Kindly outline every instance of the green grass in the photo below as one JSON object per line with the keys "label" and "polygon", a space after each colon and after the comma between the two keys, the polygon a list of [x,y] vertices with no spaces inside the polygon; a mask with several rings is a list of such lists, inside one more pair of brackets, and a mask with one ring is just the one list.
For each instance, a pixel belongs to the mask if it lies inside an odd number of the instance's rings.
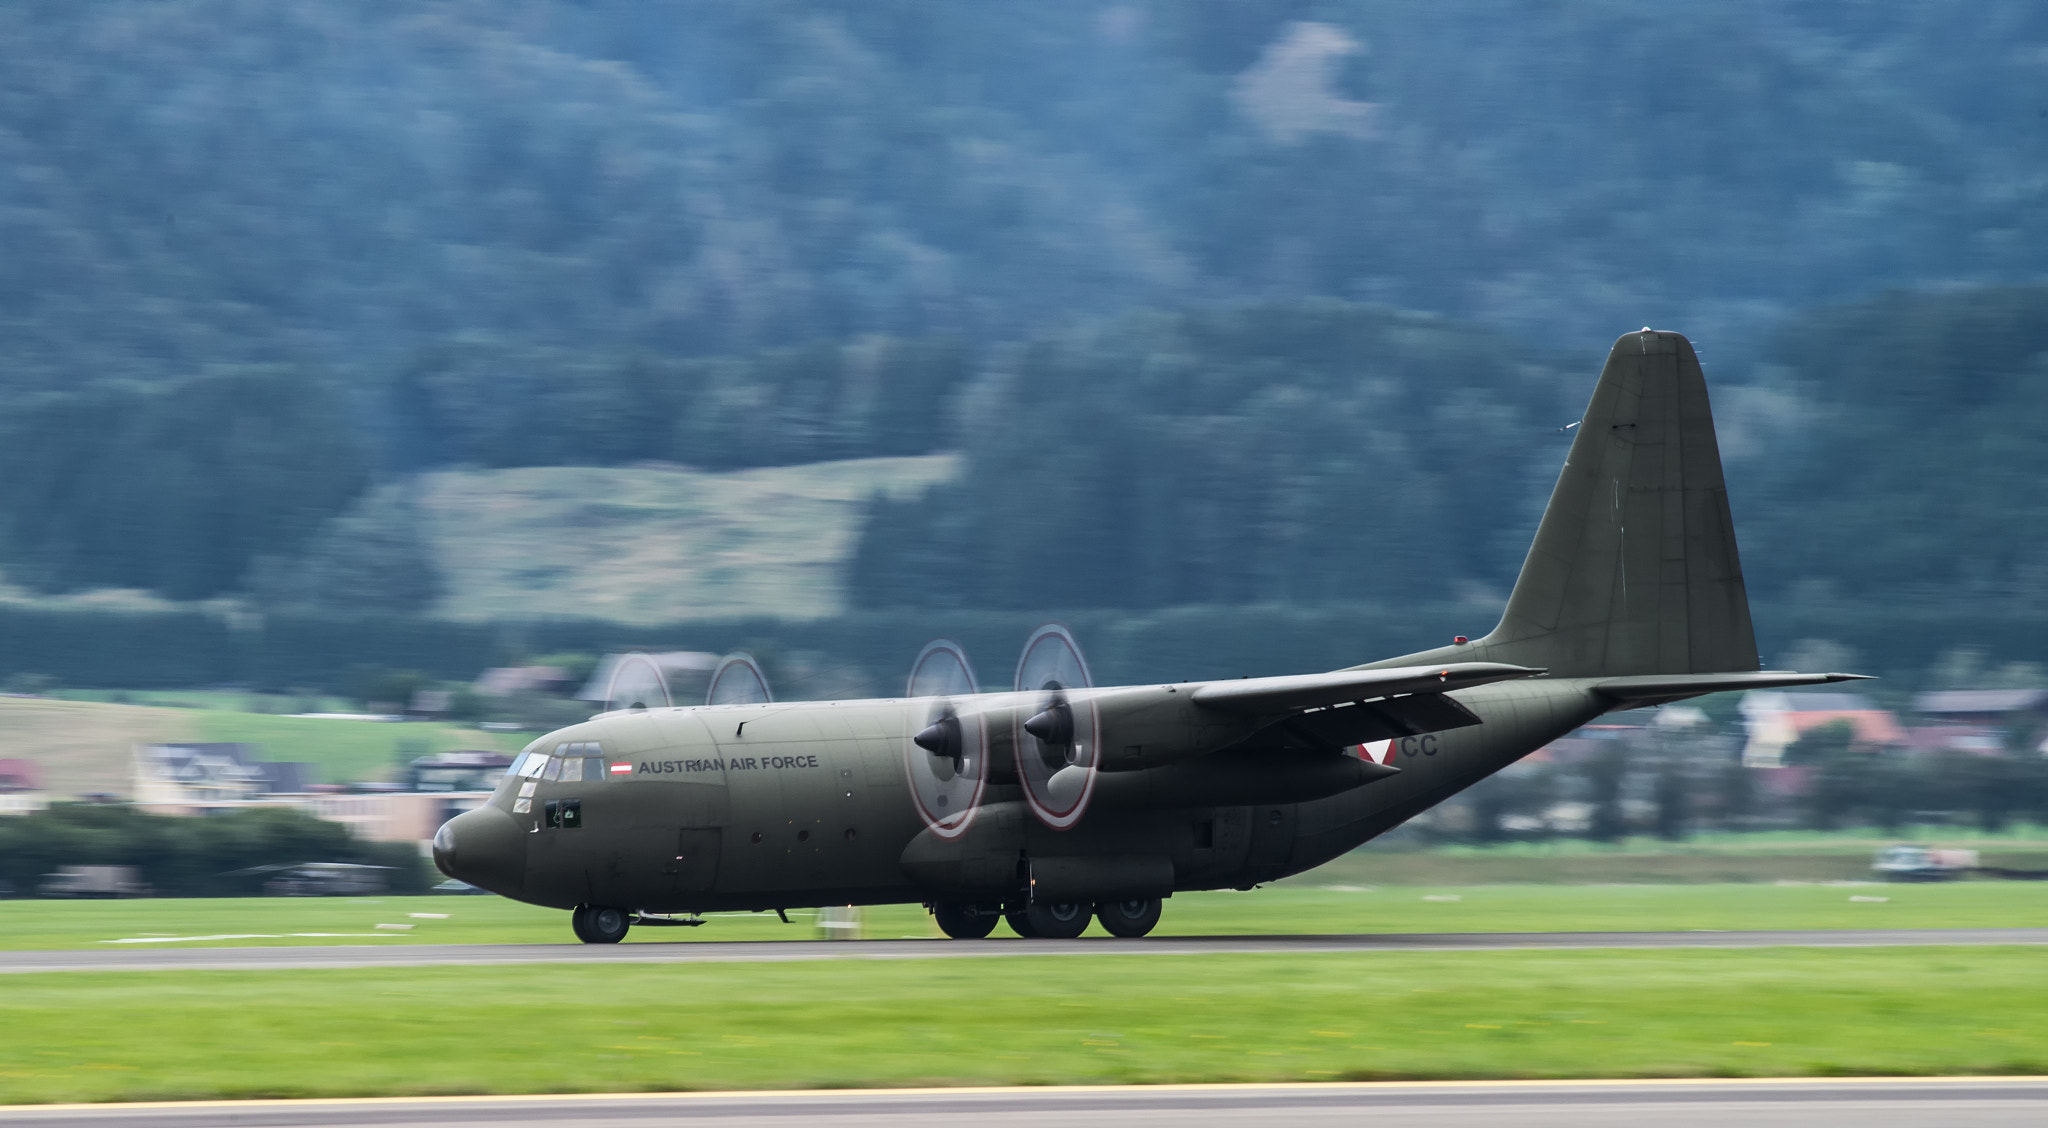
{"label": "green grass", "polygon": [[448,589],[436,612],[456,619],[603,618],[636,623],[757,615],[806,620],[844,612],[843,577],[868,500],[875,494],[910,495],[959,475],[958,455],[853,460],[711,473],[675,466],[551,467],[433,472],[418,477],[418,498]]}
{"label": "green grass", "polygon": [[[2048,884],[1988,883],[1843,887],[1826,885],[1389,887],[1346,889],[1282,886],[1245,893],[1188,893],[1170,899],[1158,935],[1348,933],[1722,930],[1845,928],[2048,927]],[[0,949],[199,947],[161,937],[256,934],[202,945],[481,943],[567,943],[567,914],[485,896],[364,899],[269,899],[0,902]],[[723,914],[698,929],[635,929],[628,943],[812,938],[816,931],[806,915],[785,926],[771,914]],[[937,936],[922,908],[913,905],[869,908],[863,917],[866,937]],[[411,924],[409,931],[377,930],[379,924]],[[293,933],[338,933],[342,936],[300,937]],[[1851,901],[1851,897],[1886,897],[1884,902]],[[153,940],[146,943],[110,944],[119,939]]]}
{"label": "green grass", "polygon": [[278,761],[300,761],[316,765],[319,782],[332,783],[401,778],[401,764],[428,753],[456,749],[490,749],[513,752],[532,739],[532,734],[497,734],[455,724],[415,722],[399,723],[283,716],[224,711],[201,711],[192,715],[191,727],[197,740],[209,742],[245,742],[263,745],[265,758]]}
{"label": "green grass", "polygon": [[60,689],[46,695],[57,699],[96,703],[124,704],[176,708],[272,713],[320,712],[350,712],[359,709],[356,704],[343,698],[324,695],[298,695],[264,694],[241,690],[179,689],[175,690],[83,689]]}
{"label": "green grass", "polygon": [[70,699],[0,698],[0,758],[21,757],[41,765],[47,788],[61,797],[103,792],[128,795],[133,785],[133,747],[139,743],[246,742],[261,745],[263,759],[314,763],[314,782],[336,783],[397,778],[400,760],[428,752],[459,748],[515,750],[531,739],[531,734],[496,734],[453,724],[400,723],[308,718],[236,711],[246,702],[237,694],[194,690],[190,693],[151,695],[153,704],[126,704]]}
{"label": "green grass", "polygon": [[1800,951],[1396,953],[1292,956],[1092,957],[772,964],[557,966],[274,972],[74,973],[10,976],[0,997],[0,1102],[227,1097],[872,1086],[1487,1077],[1688,1076],[2048,1072],[2048,987],[2037,950],[1936,948]]}

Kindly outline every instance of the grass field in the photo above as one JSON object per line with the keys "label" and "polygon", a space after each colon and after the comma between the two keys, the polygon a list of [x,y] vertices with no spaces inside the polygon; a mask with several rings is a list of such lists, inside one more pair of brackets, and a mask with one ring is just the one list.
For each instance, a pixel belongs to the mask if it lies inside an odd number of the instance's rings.
{"label": "grass field", "polygon": [[[128,795],[132,786],[132,748],[139,743],[180,742],[247,742],[262,745],[264,758],[306,762],[316,765],[316,783],[391,778],[400,760],[430,752],[458,748],[517,750],[531,735],[487,733],[463,726],[429,723],[393,723],[293,717],[235,711],[231,708],[170,707],[40,698],[0,698],[0,758],[23,758],[41,765],[47,789],[63,797],[103,792]],[[202,698],[196,703],[231,705]]]}
{"label": "grass field", "polygon": [[951,1084],[1293,1080],[1428,1077],[1701,1076],[2048,1072],[2048,984],[2035,949],[1935,949],[1800,951],[1394,953],[1296,956],[1086,957],[774,964],[558,966],[274,972],[74,973],[10,976],[0,996],[0,1102],[174,1098]]}
{"label": "grass field", "polygon": [[1899,841],[1977,849],[1983,865],[2048,873],[2048,830],[2034,825],[2015,825],[1994,834],[1955,826],[1904,827],[1887,836],[1871,828],[1833,832],[1808,831],[1700,834],[1676,842],[1640,837],[1608,844],[1567,838],[1542,842],[1404,850],[1376,844],[1341,857],[1289,882],[1397,884],[1588,883],[1704,883],[1868,880],[1874,851]]}
{"label": "grass field", "polygon": [[[1835,928],[2048,927],[2048,884],[1987,882],[1944,885],[1858,886],[1802,885],[1380,887],[1371,889],[1273,887],[1246,893],[1187,893],[1170,899],[1158,935],[1217,935],[1274,933],[1733,930]],[[272,899],[0,902],[0,946],[9,949],[318,944],[499,943],[569,943],[567,914],[486,896],[369,899]],[[811,938],[815,931],[807,915],[785,926],[771,914],[725,914],[696,929],[636,929],[627,943]],[[872,939],[939,935],[922,909],[915,905],[870,908],[864,914],[864,934]],[[405,930],[377,929],[378,924],[411,926]],[[176,937],[223,937],[190,942]]]}
{"label": "grass field", "polygon": [[448,591],[437,612],[458,619],[532,618],[538,616],[608,618],[640,623],[748,615],[813,618],[843,611],[843,564],[852,551],[864,505],[875,493],[913,493],[959,474],[957,455],[931,455],[707,473],[680,467],[552,467],[430,473],[420,477],[420,495]]}

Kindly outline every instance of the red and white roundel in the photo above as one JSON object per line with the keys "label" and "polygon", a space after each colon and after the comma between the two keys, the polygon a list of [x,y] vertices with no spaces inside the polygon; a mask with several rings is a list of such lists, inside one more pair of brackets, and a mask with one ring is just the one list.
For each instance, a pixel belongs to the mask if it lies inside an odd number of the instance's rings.
{"label": "red and white roundel", "polygon": [[1358,758],[1381,765],[1390,763],[1394,753],[1394,741],[1389,739],[1380,741],[1366,743],[1355,746],[1354,750]]}

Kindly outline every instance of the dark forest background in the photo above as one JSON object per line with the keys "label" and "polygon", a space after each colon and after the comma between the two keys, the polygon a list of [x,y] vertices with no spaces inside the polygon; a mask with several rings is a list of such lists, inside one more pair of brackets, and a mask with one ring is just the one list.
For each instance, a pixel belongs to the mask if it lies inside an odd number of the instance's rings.
{"label": "dark forest background", "polygon": [[1124,611],[1243,606],[1487,607],[1505,594],[1607,342],[1644,324],[1688,332],[1708,365],[1753,596],[1883,646],[1883,623],[2035,621],[2048,613],[2048,286],[2048,8],[2009,0],[1953,11],[1912,4],[1511,2],[1429,5],[1303,0],[930,4],[884,0],[643,3],[620,0],[269,5],[246,0],[109,1],[0,7],[0,570],[45,594],[112,586],[328,615],[419,615],[434,599],[400,490],[380,489],[423,469],[670,461],[717,469],[959,449],[965,476],[919,499],[876,500],[846,582],[862,613]]}

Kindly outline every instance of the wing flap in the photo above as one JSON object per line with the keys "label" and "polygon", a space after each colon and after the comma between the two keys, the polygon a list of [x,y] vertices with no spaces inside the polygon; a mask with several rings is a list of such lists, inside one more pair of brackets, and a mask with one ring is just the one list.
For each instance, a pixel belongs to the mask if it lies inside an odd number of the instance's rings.
{"label": "wing flap", "polygon": [[1452,698],[1435,693],[1407,695],[1310,711],[1294,716],[1276,726],[1303,743],[1315,746],[1346,747],[1370,742],[1465,727],[1481,723],[1480,718]]}

